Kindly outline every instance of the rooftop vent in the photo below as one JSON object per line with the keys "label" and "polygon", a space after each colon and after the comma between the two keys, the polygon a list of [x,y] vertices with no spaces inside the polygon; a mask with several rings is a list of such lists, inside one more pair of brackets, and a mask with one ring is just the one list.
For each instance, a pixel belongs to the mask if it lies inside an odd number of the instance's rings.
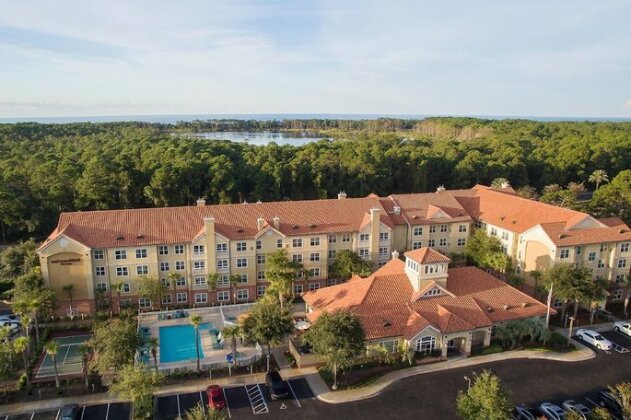
{"label": "rooftop vent", "polygon": [[396,215],[400,215],[401,211],[401,208],[398,206],[394,206],[393,211],[394,214]]}
{"label": "rooftop vent", "polygon": [[619,229],[619,233],[622,234],[629,232],[625,229]]}
{"label": "rooftop vent", "polygon": [[206,201],[205,199],[200,197],[196,202],[197,206],[204,206],[206,205]]}
{"label": "rooftop vent", "polygon": [[257,204],[262,204],[262,202],[259,198],[259,200],[257,200]]}
{"label": "rooftop vent", "polygon": [[505,216],[500,216],[500,220],[503,221],[505,220]]}
{"label": "rooftop vent", "polygon": [[312,224],[311,223],[310,228],[314,228],[318,225],[315,224]]}
{"label": "rooftop vent", "polygon": [[126,238],[122,235],[120,235],[116,237],[116,240],[123,240]]}
{"label": "rooftop vent", "polygon": [[392,326],[391,322],[387,321],[388,320],[383,320],[382,324],[382,328],[383,326],[384,328]]}
{"label": "rooftop vent", "polygon": [[564,233],[562,233],[558,235],[558,238],[561,239],[565,238],[568,236]]}
{"label": "rooftop vent", "polygon": [[508,310],[510,309],[510,306],[506,304],[504,306],[503,304],[503,309],[507,311]]}
{"label": "rooftop vent", "polygon": [[242,228],[238,228],[237,230],[236,228],[236,232],[241,233],[245,232],[244,231]]}
{"label": "rooftop vent", "polygon": [[437,188],[437,192],[442,192],[446,190],[446,189],[444,185],[441,185]]}
{"label": "rooftop vent", "polygon": [[487,312],[489,313],[493,312],[493,308],[491,306],[487,306],[486,309]]}
{"label": "rooftop vent", "polygon": [[512,220],[512,224],[516,224],[518,222],[516,220]]}
{"label": "rooftop vent", "polygon": [[522,302],[521,306],[523,307],[521,308],[525,308],[529,306],[529,303],[527,302]]}
{"label": "rooftop vent", "polygon": [[418,215],[414,215],[413,218],[414,219],[418,219]]}
{"label": "rooftop vent", "polygon": [[137,239],[141,239],[145,238],[145,235],[143,234],[138,234],[137,237]]}
{"label": "rooftop vent", "polygon": [[245,200],[241,203],[244,204],[248,204],[247,200]]}
{"label": "rooftop vent", "polygon": [[298,229],[298,226],[297,225],[293,225],[292,228],[293,229]]}
{"label": "rooftop vent", "polygon": [[346,199],[347,197],[347,196],[346,192],[342,191],[341,190],[338,194],[338,199]]}

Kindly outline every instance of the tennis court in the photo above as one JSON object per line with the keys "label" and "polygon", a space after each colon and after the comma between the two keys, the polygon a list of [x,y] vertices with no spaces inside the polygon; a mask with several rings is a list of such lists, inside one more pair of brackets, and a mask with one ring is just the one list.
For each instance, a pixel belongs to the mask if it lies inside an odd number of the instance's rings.
{"label": "tennis court", "polygon": [[[59,375],[81,374],[83,369],[82,364],[82,356],[80,350],[80,345],[90,339],[91,335],[81,335],[79,336],[60,337],[52,339],[58,344],[57,361],[57,366]],[[46,353],[41,363],[36,376],[37,379],[50,377],[54,377],[54,370],[52,358]]]}

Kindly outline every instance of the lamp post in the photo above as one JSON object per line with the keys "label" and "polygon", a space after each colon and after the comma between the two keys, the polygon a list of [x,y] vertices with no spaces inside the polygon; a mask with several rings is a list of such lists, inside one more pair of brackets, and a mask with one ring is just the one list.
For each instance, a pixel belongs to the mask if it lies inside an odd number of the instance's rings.
{"label": "lamp post", "polygon": [[468,390],[470,390],[471,386],[471,379],[467,376],[462,377],[468,382]]}
{"label": "lamp post", "polygon": [[568,334],[568,340],[567,344],[569,348],[570,342],[570,338],[571,340],[572,334],[573,326],[575,318],[572,316],[569,317],[570,322]]}

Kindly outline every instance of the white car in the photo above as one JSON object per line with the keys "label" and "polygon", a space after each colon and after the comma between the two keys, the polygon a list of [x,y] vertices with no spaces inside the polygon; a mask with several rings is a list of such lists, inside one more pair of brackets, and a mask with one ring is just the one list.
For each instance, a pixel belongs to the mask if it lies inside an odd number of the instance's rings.
{"label": "white car", "polygon": [[631,337],[631,322],[627,321],[617,321],[619,322],[615,322],[613,327],[614,331],[624,334]]}
{"label": "white car", "polygon": [[9,327],[10,331],[10,335],[14,335],[20,331],[20,326],[14,322],[5,320],[0,320],[0,327]]}
{"label": "white car", "polygon": [[595,331],[587,329],[579,329],[577,332],[577,336],[580,340],[588,343],[601,350],[609,350],[613,349],[613,343],[611,342]]}
{"label": "white car", "polygon": [[540,409],[547,419],[552,420],[561,420],[565,419],[566,414],[564,410],[556,404],[545,402],[540,405]]}
{"label": "white car", "polygon": [[583,404],[573,400],[567,400],[562,403],[564,409],[565,408],[568,412],[572,411],[580,416],[583,420],[587,419],[591,411],[588,407]]}
{"label": "white car", "polygon": [[21,322],[20,316],[13,314],[3,314],[5,315],[0,315],[0,321],[9,321],[19,323]]}

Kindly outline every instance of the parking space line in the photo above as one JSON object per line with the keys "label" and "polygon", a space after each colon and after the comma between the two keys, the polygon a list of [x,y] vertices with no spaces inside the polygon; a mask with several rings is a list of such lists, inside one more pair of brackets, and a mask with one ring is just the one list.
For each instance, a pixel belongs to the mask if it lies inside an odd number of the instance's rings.
{"label": "parking space line", "polygon": [[228,412],[228,417],[231,418],[231,414],[230,409],[228,402],[227,396],[226,395],[225,390],[223,387],[222,390],[224,397],[225,404]]}
{"label": "parking space line", "polygon": [[595,402],[588,397],[586,397],[584,398],[596,407],[597,407],[601,406]]}
{"label": "parking space line", "polygon": [[249,389],[248,386],[244,386],[254,414],[256,415],[261,414],[265,414],[269,413],[269,409],[266,402],[259,384],[251,385]]}
{"label": "parking space line", "polygon": [[110,403],[108,403],[107,408],[106,415],[106,419],[104,420],[108,420],[109,416],[110,407]]}
{"label": "parking space line", "polygon": [[[56,415],[56,420],[58,419],[61,411],[61,409],[58,409],[58,411]],[[31,419],[32,420],[32,416]],[[33,414],[34,416],[34,413]]]}
{"label": "parking space line", "polygon": [[[585,397],[585,399],[593,405],[594,405],[595,409],[597,407],[603,407],[588,397]],[[610,417],[614,420],[619,420],[613,413],[609,412]],[[608,409],[607,411],[609,411]]]}
{"label": "parking space line", "polygon": [[176,394],[177,404],[178,412],[178,416],[182,416],[181,415],[180,403],[179,394]]}
{"label": "parking space line", "polygon": [[[30,420],[33,420],[33,418],[35,414],[35,412],[33,412],[30,418]],[[59,414],[59,412],[57,415],[57,419]]]}
{"label": "parking space line", "polygon": [[290,381],[288,379],[287,383],[293,396],[295,401],[299,408],[301,408],[302,407],[300,403],[297,398],[292,386],[291,385]]}
{"label": "parking space line", "polygon": [[82,408],[82,411],[81,415],[80,420],[83,420],[84,415],[86,407],[84,405]]}

